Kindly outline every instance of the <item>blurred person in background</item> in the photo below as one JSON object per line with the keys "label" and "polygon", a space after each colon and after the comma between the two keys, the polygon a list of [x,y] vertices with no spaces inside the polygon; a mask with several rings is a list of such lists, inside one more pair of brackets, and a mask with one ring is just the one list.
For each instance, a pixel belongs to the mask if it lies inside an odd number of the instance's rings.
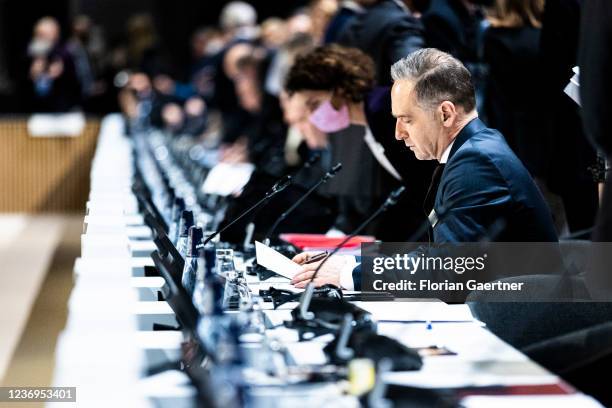
{"label": "blurred person in background", "polygon": [[261,33],[260,37],[262,45],[268,49],[273,50],[280,48],[287,40],[287,29],[285,21],[276,17],[272,17],[263,21],[261,25]]}
{"label": "blurred person in background", "polygon": [[257,13],[254,7],[246,2],[238,1],[233,1],[225,5],[220,14],[219,21],[219,25],[223,31],[227,41],[252,40],[258,36],[259,32],[257,25]]}
{"label": "blurred person in background", "polygon": [[257,19],[257,14],[254,8],[246,2],[229,2],[220,13],[219,22],[226,46],[218,53],[213,81],[215,86],[214,95],[210,103],[212,107],[220,112],[222,125],[222,139],[225,144],[231,145],[244,135],[244,129],[249,120],[249,113],[240,106],[236,92],[234,78],[237,74],[236,63],[241,57],[250,54],[252,51],[258,30],[256,25]]}
{"label": "blurred person in background", "polygon": [[161,116],[163,123],[162,129],[169,134],[176,136],[181,135],[184,127],[184,114],[181,106],[176,103],[168,103],[162,106],[161,112]]}
{"label": "blurred person in background", "polygon": [[483,42],[483,33],[488,23],[485,18],[483,6],[492,6],[495,0],[431,0],[429,7],[423,12],[422,19],[425,30],[425,43],[427,47],[435,48],[448,53],[460,60],[471,73],[476,91],[477,108],[482,118],[486,122],[483,106],[484,92],[487,75],[487,66],[482,62]]}
{"label": "blurred person in background", "polygon": [[484,103],[485,115],[488,120],[488,125],[500,131],[516,154],[534,177],[543,176],[538,171],[541,161],[541,145],[543,141],[543,121],[539,110],[543,103],[540,93],[541,86],[539,64],[539,54],[541,21],[545,0],[497,0],[488,11],[490,25],[486,30],[484,36],[484,61],[489,67]]}
{"label": "blurred person in background", "polygon": [[177,81],[167,74],[159,74],[155,76],[154,82],[155,89],[162,94],[173,97],[180,101],[184,101],[192,97],[197,95],[210,102],[214,94],[214,78],[219,58],[219,53],[223,48],[225,43],[221,32],[213,28],[207,27],[202,27],[194,31],[191,38],[191,50],[192,62],[185,75],[189,80],[186,82]]}
{"label": "blurred person in background", "polygon": [[239,108],[245,113],[240,117],[243,121],[239,127],[236,123],[231,124],[239,137],[229,144],[227,139],[223,149],[222,160],[226,161],[230,160],[249,161],[270,174],[281,175],[284,171],[283,149],[287,132],[278,98],[265,90],[264,83],[270,62],[270,55],[265,48],[243,43],[238,43],[228,51],[224,68],[227,75],[232,79],[238,100]]}
{"label": "blurred person in background", "polygon": [[193,96],[185,101],[184,105],[185,123],[183,130],[184,133],[191,136],[198,137],[202,136],[207,129],[208,125],[208,117],[207,106],[204,100],[198,96]]}
{"label": "blurred person in background", "polygon": [[339,6],[337,12],[332,17],[328,25],[327,25],[323,40],[324,45],[337,42],[338,37],[348,22],[354,18],[357,14],[361,13],[365,10],[357,1],[351,0],[343,0],[339,2]]}
{"label": "blurred person in background", "polygon": [[[571,233],[587,230],[593,226],[598,206],[598,193],[597,184],[589,168],[596,164],[596,152],[585,137],[579,106],[563,92],[573,74],[572,69],[578,64],[581,0],[558,0],[546,2],[543,15],[540,50],[540,65],[542,72],[540,88],[545,102],[539,112],[545,127],[544,139],[541,143],[544,150],[541,166],[546,178],[546,185],[550,191],[560,196],[562,200],[567,226]],[[563,211],[558,211],[558,218],[562,217]],[[582,237],[588,237],[588,233]]]}
{"label": "blurred person in background", "polygon": [[310,32],[317,44],[323,43],[326,30],[331,20],[338,10],[338,5],[336,0],[312,0],[307,7],[308,13],[312,22],[312,27]]}
{"label": "blurred person in background", "polygon": [[58,21],[51,17],[43,17],[34,26],[33,35],[27,51],[30,62],[29,75],[29,82],[32,98],[30,109],[35,112],[65,112],[80,108],[82,99],[77,75],[73,59],[65,47],[61,45],[60,29]]}
{"label": "blurred person in background", "polygon": [[357,4],[363,8],[363,12],[359,12],[346,23],[337,35],[336,42],[342,45],[358,48],[370,56],[374,61],[376,68],[376,84],[382,86],[391,86],[390,68],[393,63],[414,51],[422,48],[424,44],[422,24],[401,0],[356,0]]}
{"label": "blurred person in background", "polygon": [[481,5],[490,6],[494,5],[495,0],[432,0],[429,6],[423,14],[422,19],[425,29],[425,40],[427,47],[436,48],[452,55],[464,63],[474,62],[478,61],[480,36],[482,32],[484,19],[484,12]]}
{"label": "blurred person in background", "polygon": [[108,93],[110,84],[102,77],[106,68],[104,39],[99,28],[95,26],[90,18],[85,15],[79,15],[72,20],[72,32],[71,36],[67,42],[66,47],[73,59],[82,94],[84,110],[88,112],[108,112],[106,93]]}
{"label": "blurred person in background", "polygon": [[126,25],[127,42],[126,46],[127,56],[127,64],[129,68],[145,72],[150,77],[159,72],[162,61],[158,35],[154,23],[152,16],[148,14],[138,14],[129,18]]}

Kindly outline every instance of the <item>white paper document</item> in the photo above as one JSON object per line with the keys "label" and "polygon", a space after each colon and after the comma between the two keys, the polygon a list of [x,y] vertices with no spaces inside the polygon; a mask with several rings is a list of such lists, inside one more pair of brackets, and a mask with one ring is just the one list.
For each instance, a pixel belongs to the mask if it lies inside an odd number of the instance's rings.
{"label": "white paper document", "polygon": [[217,194],[222,196],[226,196],[240,192],[249,180],[254,169],[253,165],[249,163],[230,164],[224,163],[219,163],[210,170],[202,187],[202,192],[209,194]]}
{"label": "white paper document", "polygon": [[284,277],[291,279],[301,270],[301,266],[275,250],[257,241],[255,242],[256,254],[256,262],[260,265]]}
{"label": "white paper document", "polygon": [[514,408],[516,407],[529,408],[553,407],[558,408],[597,408],[603,406],[591,397],[581,394],[575,394],[573,395],[529,396],[472,396],[465,398],[461,401],[462,406],[469,408]]}
{"label": "white paper document", "polygon": [[371,313],[376,320],[381,321],[414,322],[440,321],[451,322],[470,322],[475,320],[470,311],[469,306],[465,305],[451,305],[441,302],[415,301],[407,301],[403,302],[395,301],[387,301],[383,302],[355,302],[355,304]]}

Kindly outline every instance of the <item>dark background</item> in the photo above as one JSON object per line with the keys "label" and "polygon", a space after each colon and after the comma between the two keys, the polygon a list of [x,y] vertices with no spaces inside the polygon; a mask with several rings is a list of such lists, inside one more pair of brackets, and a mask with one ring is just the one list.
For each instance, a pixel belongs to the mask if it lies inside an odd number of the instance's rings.
{"label": "dark background", "polygon": [[[153,16],[161,41],[161,45],[177,66],[185,65],[189,58],[189,39],[192,32],[198,27],[206,25],[216,25],[220,10],[229,1],[211,0],[50,0],[44,1],[0,0],[0,112],[12,112],[18,110],[14,102],[18,96],[19,88],[16,81],[28,68],[25,56],[27,45],[30,39],[33,26],[38,19],[47,15],[55,17],[60,22],[64,40],[69,34],[71,17],[81,14],[89,15],[95,23],[103,27],[108,47],[122,42],[126,20],[134,14],[146,12]],[[271,16],[287,17],[298,7],[307,4],[307,0],[286,0],[282,1],[258,0],[251,0],[247,2],[255,6],[260,21]]]}

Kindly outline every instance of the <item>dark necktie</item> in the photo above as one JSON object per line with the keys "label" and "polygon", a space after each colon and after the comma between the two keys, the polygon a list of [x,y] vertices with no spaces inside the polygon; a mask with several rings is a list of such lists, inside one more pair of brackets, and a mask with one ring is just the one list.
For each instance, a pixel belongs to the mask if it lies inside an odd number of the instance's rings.
{"label": "dark necktie", "polygon": [[441,178],[445,165],[446,164],[438,164],[433,173],[431,183],[429,187],[423,204],[423,208],[426,216],[430,216],[429,215],[434,207],[436,195]]}

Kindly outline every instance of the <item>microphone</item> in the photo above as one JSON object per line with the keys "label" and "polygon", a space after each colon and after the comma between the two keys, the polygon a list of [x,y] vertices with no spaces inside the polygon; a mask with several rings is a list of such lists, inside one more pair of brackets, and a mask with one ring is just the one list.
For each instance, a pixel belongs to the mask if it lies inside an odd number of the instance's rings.
{"label": "microphone", "polygon": [[[321,159],[321,152],[314,152],[310,157],[310,158],[303,163],[302,166],[293,173],[292,177],[295,178],[305,170],[311,168],[315,164]],[[254,220],[257,216],[253,214],[253,220],[247,225],[246,229],[245,238],[243,242],[243,247],[246,248],[251,244],[252,238],[255,231],[255,225]],[[269,240],[264,240],[265,245],[269,245]]]}
{"label": "microphone", "polygon": [[299,307],[299,316],[305,320],[312,320],[314,317],[314,313],[310,312],[309,309],[315,287],[313,282],[322,266],[347,243],[347,242],[358,234],[377,217],[382,213],[388,210],[392,206],[396,204],[400,197],[405,193],[405,186],[401,186],[393,191],[391,193],[382,205],[339,244],[334,249],[319,265],[316,269],[300,298]]}
{"label": "microphone", "polygon": [[202,245],[205,246],[209,242],[215,237],[229,228],[237,222],[256,209],[259,208],[268,202],[274,196],[282,191],[289,186],[292,182],[292,176],[289,175],[285,175],[273,185],[271,189],[265,194],[265,196],[252,206],[243,212],[236,218],[224,227],[218,230],[212,234],[207,237],[204,241]]}
{"label": "microphone", "polygon": [[[305,193],[292,205],[284,212],[280,216],[271,227],[268,231],[263,242],[265,245],[269,245],[271,236],[281,222],[286,219],[289,214],[290,214],[307,198],[320,186],[325,183],[332,178],[342,169],[342,163],[338,163],[329,170],[329,171],[325,173],[321,179],[316,183]],[[320,157],[320,153],[317,159],[317,161]]]}
{"label": "microphone", "polygon": [[321,153],[319,152],[314,152],[310,157],[302,166],[300,169],[298,169],[294,175],[296,175],[303,170],[311,167],[318,162],[321,158]]}

